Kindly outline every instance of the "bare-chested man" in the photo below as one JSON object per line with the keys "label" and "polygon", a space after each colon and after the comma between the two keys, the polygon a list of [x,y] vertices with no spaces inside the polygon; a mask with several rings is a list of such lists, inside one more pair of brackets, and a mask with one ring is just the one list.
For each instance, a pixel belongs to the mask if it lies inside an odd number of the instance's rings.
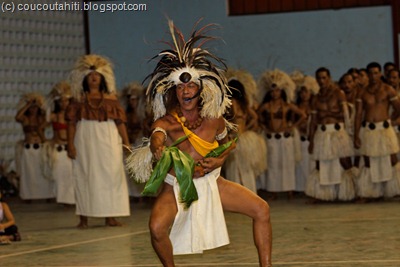
{"label": "bare-chested man", "polygon": [[320,88],[319,93],[312,99],[311,108],[310,138],[309,152],[312,154],[312,158],[317,161],[316,168],[311,174],[307,182],[306,190],[306,194],[311,197],[318,200],[331,201],[337,200],[346,201],[352,200],[355,196],[354,186],[352,181],[353,177],[351,157],[353,154],[353,150],[351,146],[351,138],[346,130],[348,119],[348,112],[345,94],[336,86],[332,82],[329,69],[321,67],[316,72],[316,78]]}
{"label": "bare-chested man", "polygon": [[391,123],[390,106],[394,109],[394,114],[398,114],[400,107],[400,102],[396,92],[392,87],[382,82],[381,76],[382,76],[380,63],[373,62],[367,65],[369,80],[369,84],[366,90],[362,90],[357,98],[357,103],[355,123],[354,144],[355,148],[360,148],[362,155],[364,155],[365,166],[362,168],[358,182],[358,196],[363,199],[384,197],[391,197],[400,193],[398,173],[398,168],[394,168],[397,163],[396,153],[400,150],[397,138]]}
{"label": "bare-chested man", "polygon": [[394,69],[393,69],[388,72],[387,83],[394,88],[398,95],[399,93],[400,95],[400,70],[396,68]]}
{"label": "bare-chested man", "polygon": [[[193,47],[198,40],[203,43],[211,38],[199,34],[207,31],[204,27],[198,34],[194,33],[188,41],[184,40],[182,35],[170,21],[169,23],[171,34],[175,42],[175,47],[158,53],[161,58],[152,74],[147,91],[153,111],[155,121],[153,125],[150,146],[154,159],[162,161],[172,149],[171,145],[180,138],[187,136],[187,139],[176,145],[175,155],[180,157],[173,157],[174,166],[162,168],[169,173],[164,177],[160,176],[163,180],[160,191],[152,209],[149,225],[152,245],[163,266],[175,266],[173,255],[180,254],[201,253],[205,250],[225,245],[229,243],[223,210],[245,214],[253,219],[253,233],[260,266],[271,266],[271,256],[272,236],[268,203],[243,186],[220,177],[221,167],[227,155],[226,151],[218,157],[206,157],[208,153],[227,142],[227,130],[222,116],[230,104],[227,94],[226,78],[220,67],[212,62],[223,63],[220,59],[200,47]],[[198,199],[190,203],[181,203],[187,191],[187,185],[195,185]],[[189,175],[183,184],[184,173]],[[193,160],[194,168],[189,166]]]}

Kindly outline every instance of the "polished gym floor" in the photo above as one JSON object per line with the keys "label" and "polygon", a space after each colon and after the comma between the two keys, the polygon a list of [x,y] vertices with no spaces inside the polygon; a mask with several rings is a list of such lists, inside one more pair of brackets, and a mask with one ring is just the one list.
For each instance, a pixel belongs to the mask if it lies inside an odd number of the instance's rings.
{"label": "polished gym floor", "polygon": [[[347,203],[306,204],[307,199],[299,195],[289,201],[285,195],[280,195],[278,199],[270,202],[273,231],[273,266],[330,266],[334,267],[373,266],[400,266],[400,198],[389,200],[363,204]],[[59,204],[37,201],[27,204],[14,197],[6,199],[11,207],[21,233],[22,241],[0,246],[0,267],[39,266],[72,266],[76,267],[87,266],[117,267],[128,266],[161,266],[151,247],[147,225],[151,207],[151,203],[131,201],[131,216],[119,219],[125,225],[121,227],[105,227],[103,219],[89,218],[89,228],[81,231],[75,227],[78,222],[73,207],[65,207]],[[231,244],[201,254],[175,257],[177,266],[194,266],[198,267],[213,266],[258,266],[257,256],[252,237],[252,223],[250,219],[239,214],[225,213]]]}

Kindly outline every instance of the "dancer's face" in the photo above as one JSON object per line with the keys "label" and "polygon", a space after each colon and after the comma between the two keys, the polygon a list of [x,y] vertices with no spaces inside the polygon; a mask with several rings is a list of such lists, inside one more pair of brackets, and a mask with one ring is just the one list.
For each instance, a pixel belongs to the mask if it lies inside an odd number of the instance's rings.
{"label": "dancer's face", "polygon": [[197,108],[199,101],[200,96],[198,95],[197,94],[200,89],[198,85],[197,84],[193,82],[188,82],[190,83],[184,83],[178,84],[176,88],[176,92],[177,98],[182,110],[190,110],[196,108]]}

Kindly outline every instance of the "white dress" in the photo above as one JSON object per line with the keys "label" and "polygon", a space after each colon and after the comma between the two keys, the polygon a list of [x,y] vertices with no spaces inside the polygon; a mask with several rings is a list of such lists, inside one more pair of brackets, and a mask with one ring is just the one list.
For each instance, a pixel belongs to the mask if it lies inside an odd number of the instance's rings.
{"label": "white dress", "polygon": [[116,123],[122,123],[126,122],[126,118],[125,113],[117,100],[109,99],[98,100],[98,107],[94,107],[86,102],[72,102],[68,107],[66,113],[66,121],[72,123],[76,122],[76,129],[74,141],[76,152],[76,158],[73,162],[73,172],[76,200],[76,214],[79,215],[95,217],[111,217],[130,216],[130,210],[127,182],[123,160],[123,151],[122,140],[119,134]]}

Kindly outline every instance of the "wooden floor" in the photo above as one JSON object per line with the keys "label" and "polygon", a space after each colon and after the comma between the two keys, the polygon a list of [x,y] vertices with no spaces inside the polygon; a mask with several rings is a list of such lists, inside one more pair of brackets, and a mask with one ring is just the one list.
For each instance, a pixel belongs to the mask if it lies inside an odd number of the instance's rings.
{"label": "wooden floor", "polygon": [[[394,199],[389,201],[363,204],[344,203],[330,204],[305,204],[306,200],[303,196],[288,201],[283,194],[278,200],[270,201],[273,231],[273,266],[330,266],[334,267],[373,266],[400,266],[400,199]],[[17,199],[9,199],[9,203],[16,218],[23,240],[19,242],[0,246],[0,267],[39,266],[72,266],[76,267],[87,266],[161,266],[150,244],[147,223],[151,204],[131,202],[132,216],[121,219],[125,226],[115,228],[105,227],[102,219],[89,219],[90,229],[80,230],[74,228],[78,221],[73,208],[66,208],[61,205],[36,201],[30,204],[23,203]],[[238,214],[226,213],[226,217],[231,243],[224,247],[208,251],[203,254],[175,257],[177,266],[258,266],[256,249],[253,244],[251,219]]]}

